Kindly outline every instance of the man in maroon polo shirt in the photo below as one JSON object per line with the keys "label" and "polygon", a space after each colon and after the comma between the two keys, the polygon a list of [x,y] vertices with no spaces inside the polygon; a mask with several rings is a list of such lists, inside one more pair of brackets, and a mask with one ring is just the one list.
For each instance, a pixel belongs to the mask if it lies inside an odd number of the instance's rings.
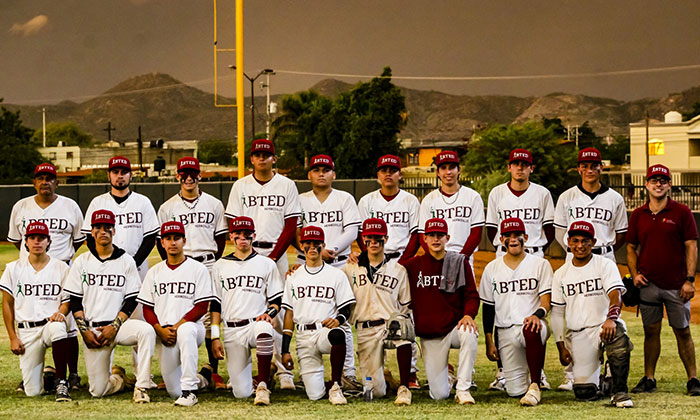
{"label": "man in maroon polo shirt", "polygon": [[479,297],[468,258],[458,252],[446,252],[445,247],[449,240],[447,223],[444,219],[434,218],[426,221],[424,228],[424,239],[428,247],[428,253],[410,259],[403,264],[407,270],[411,292],[416,335],[421,338],[421,345],[431,398],[436,399],[444,399],[449,397],[454,381],[450,376],[447,360],[451,348],[459,348],[459,363],[457,372],[455,401],[460,404],[474,404],[474,400],[469,392],[476,355],[478,338],[478,330],[474,320],[479,308]]}
{"label": "man in maroon polo shirt", "polygon": [[626,238],[628,266],[636,287],[640,288],[640,310],[645,331],[644,350],[645,375],[632,391],[633,393],[652,392],[656,390],[655,370],[660,352],[660,334],[664,305],[671,326],[676,336],[679,354],[688,375],[687,389],[690,396],[700,396],[700,382],[697,377],[694,345],[689,327],[690,313],[690,302],[695,292],[694,280],[697,262],[697,245],[698,231],[692,214],[688,207],[670,199],[671,177],[669,169],[663,165],[654,165],[647,169],[647,180],[645,184],[649,194],[649,201],[632,213]]}

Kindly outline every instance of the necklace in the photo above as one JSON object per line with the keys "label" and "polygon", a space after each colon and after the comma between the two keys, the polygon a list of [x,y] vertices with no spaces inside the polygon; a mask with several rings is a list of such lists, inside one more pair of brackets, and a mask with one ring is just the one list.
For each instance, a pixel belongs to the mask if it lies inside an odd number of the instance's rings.
{"label": "necklace", "polygon": [[304,267],[307,272],[308,273],[312,275],[318,274],[324,268],[325,264],[325,262],[323,262],[319,269],[315,271],[310,271],[308,266],[305,264],[304,263]]}
{"label": "necklace", "polygon": [[178,192],[178,196],[182,199],[184,206],[190,210],[194,210],[197,205],[199,200],[201,196],[201,192],[195,200],[191,203],[186,199],[183,197],[181,192]]}
{"label": "necklace", "polygon": [[452,205],[456,202],[461,191],[461,186],[458,190],[453,196],[454,197],[450,203],[447,199],[446,201],[446,195],[441,191],[439,191],[439,195],[441,196],[443,202],[447,205]]}

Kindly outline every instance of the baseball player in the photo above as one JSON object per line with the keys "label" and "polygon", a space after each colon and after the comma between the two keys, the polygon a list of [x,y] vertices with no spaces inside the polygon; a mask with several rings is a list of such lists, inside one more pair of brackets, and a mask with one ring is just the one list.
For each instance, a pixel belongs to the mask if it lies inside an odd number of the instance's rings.
{"label": "baseball player", "polygon": [[151,382],[150,368],[155,346],[155,335],[151,327],[143,321],[129,318],[137,306],[136,298],[141,282],[134,260],[126,251],[113,244],[116,221],[115,214],[109,210],[99,209],[92,212],[90,220],[94,247],[76,258],[67,276],[64,287],[70,298],[70,306],[85,345],[84,352],[90,394],[96,398],[116,393],[133,384],[127,383],[124,369],[115,365],[109,374],[115,345],[131,346],[138,345],[139,350],[133,399],[136,403],[149,403],[150,398],[145,390]]}
{"label": "baseball player", "polygon": [[477,352],[478,332],[474,319],[478,311],[479,297],[469,262],[464,254],[446,251],[446,246],[450,240],[448,232],[448,224],[444,219],[434,218],[426,221],[424,228],[424,240],[428,247],[428,253],[413,258],[404,263],[409,278],[416,335],[420,337],[430,397],[434,399],[447,399],[454,384],[449,376],[448,359],[450,348],[459,348],[459,361],[456,386],[456,402],[460,404],[474,404],[474,400],[469,391]]}
{"label": "baseball player", "polygon": [[[359,225],[361,221],[355,199],[348,192],[332,189],[332,183],[335,178],[334,163],[331,157],[326,155],[312,156],[307,178],[311,181],[312,190],[299,195],[299,201],[301,209],[301,218],[299,227],[313,225],[321,227],[328,238],[328,242],[323,251],[322,257],[325,262],[335,267],[339,268],[345,265],[350,254],[352,242],[356,239]],[[350,324],[346,323],[340,326],[345,331],[347,353],[344,365],[342,384],[344,389],[362,390],[362,386],[356,378],[354,351],[354,339]],[[303,263],[304,257],[300,252],[298,256],[298,262]]]}
{"label": "baseball player", "polygon": [[[568,231],[568,244],[573,257],[555,272],[552,283],[552,326],[562,365],[572,364],[574,379],[573,391],[577,399],[587,401],[599,399],[602,395],[599,385],[602,349],[606,352],[612,376],[611,405],[622,408],[632,407],[633,403],[627,392],[627,383],[632,345],[626,333],[626,326],[620,317],[621,307],[621,296],[625,291],[617,266],[611,259],[591,253],[596,243],[594,226],[585,220],[572,223]],[[566,332],[570,334],[565,342]]]}
{"label": "baseball player", "polygon": [[[362,236],[367,250],[360,255],[358,263],[349,263],[342,268],[348,278],[357,302],[350,321],[356,325],[358,337],[358,355],[363,376],[371,379],[374,396],[381,397],[386,396],[386,384],[384,376],[384,339],[387,333],[389,319],[397,312],[408,316],[411,301],[407,275],[403,266],[399,265],[396,259],[387,259],[383,249],[387,239],[387,224],[380,218],[371,218],[364,221],[362,227]],[[412,396],[409,386],[412,350],[411,341],[400,341],[395,343],[401,383],[394,404],[399,405],[411,405]]]}
{"label": "baseball player", "polygon": [[289,349],[295,324],[297,329],[296,348],[302,378],[307,396],[312,400],[317,400],[323,397],[326,392],[322,354],[330,354],[332,388],[328,391],[330,404],[339,405],[347,403],[341,388],[342,367],[346,352],[345,332],[339,327],[349,319],[355,299],[346,276],[342,271],[325,263],[321,257],[325,242],[324,232],[320,227],[308,226],[301,230],[300,239],[306,259],[304,265],[293,273],[286,281],[282,304],[286,310],[284,324],[282,347],[283,364],[289,369],[293,369],[293,363]]}
{"label": "baseball player", "polygon": [[192,406],[199,402],[195,392],[207,386],[211,378],[209,369],[204,369],[197,374],[198,348],[204,340],[205,330],[202,319],[214,297],[211,278],[207,269],[203,264],[185,255],[186,233],[184,225],[178,221],[164,222],[160,230],[161,244],[167,253],[167,259],[153,266],[146,275],[137,298],[140,303],[144,305],[144,318],[153,328],[161,343],[161,371],[168,393],[175,401],[175,406]]}
{"label": "baseball player", "polygon": [[[56,401],[71,401],[69,386],[66,377],[70,345],[68,336],[69,330],[75,337],[76,331],[72,318],[68,318],[69,306],[69,298],[63,293],[62,282],[69,267],[61,260],[49,256],[47,252],[51,243],[49,227],[44,223],[37,220],[26,225],[24,236],[28,255],[7,264],[0,280],[0,288],[3,298],[3,315],[10,342],[10,350],[19,357],[25,393],[28,397],[38,395],[43,391],[42,376],[46,348],[51,347],[58,383],[56,387]],[[18,331],[14,330],[16,320]]]}
{"label": "baseball player", "polygon": [[[286,251],[296,238],[297,220],[301,213],[296,185],[293,181],[272,171],[277,159],[273,142],[264,138],[253,141],[250,159],[253,166],[253,173],[238,180],[234,184],[230,193],[225,215],[230,219],[240,216],[251,217],[257,227],[256,236],[253,246],[257,253],[270,258],[277,263],[280,275],[283,279],[289,268]],[[292,373],[286,370],[280,361],[281,355],[276,355],[280,385],[280,389],[295,390]],[[275,322],[277,331],[281,329],[281,319]]]}
{"label": "baseball player", "polygon": [[[180,191],[160,206],[158,213],[159,224],[174,220],[184,223],[187,239],[184,251],[185,255],[205,265],[210,270],[216,260],[222,257],[226,243],[227,229],[223,205],[220,200],[200,190],[199,184],[201,180],[200,163],[195,157],[185,157],[178,160],[177,165],[177,177],[180,183]],[[226,385],[218,373],[218,358],[213,357],[209,312],[205,316],[204,323],[207,328],[205,340],[209,364],[212,370],[212,382],[216,389],[226,389]],[[163,260],[168,257],[160,242],[156,242],[158,250]]]}
{"label": "baseball player", "polygon": [[[283,283],[275,263],[270,259],[257,254],[252,247],[252,243],[255,239],[255,228],[253,220],[243,215],[232,220],[230,238],[234,243],[235,251],[216,262],[212,269],[212,278],[216,300],[211,304],[213,349],[216,357],[223,359],[225,351],[234,398],[248,398],[253,391],[251,348],[256,348],[258,374],[254,405],[269,405],[270,370],[274,345],[272,320],[280,310],[283,291]],[[223,345],[220,339],[219,325],[224,320]]]}
{"label": "baseball player", "polygon": [[[42,163],[35,168],[33,182],[37,194],[20,200],[13,206],[10,217],[8,236],[8,241],[13,242],[20,252],[20,257],[27,257],[29,253],[24,246],[26,227],[34,221],[41,221],[49,227],[51,238],[51,244],[47,252],[51,257],[61,260],[69,264],[77,250],[85,240],[85,236],[80,230],[83,224],[83,215],[77,203],[69,198],[56,194],[56,189],[59,183],[56,177],[56,167],[50,163]],[[69,369],[70,373],[68,380],[71,388],[76,389],[80,386],[81,380],[78,372],[79,345],[76,332],[69,335]]]}
{"label": "baseball player", "polygon": [[[545,259],[526,252],[525,245],[529,239],[526,232],[526,224],[520,218],[507,218],[500,223],[500,244],[507,249],[507,253],[489,263],[482,274],[479,287],[479,295],[483,304],[483,322],[486,339],[486,353],[489,360],[502,360],[508,395],[515,397],[521,397],[520,404],[530,406],[537,405],[541,399],[541,391],[540,386],[545,355],[545,343],[549,334],[549,329],[544,319],[550,308],[552,272],[551,266]],[[494,324],[498,331],[498,344],[494,344],[493,331]]]}

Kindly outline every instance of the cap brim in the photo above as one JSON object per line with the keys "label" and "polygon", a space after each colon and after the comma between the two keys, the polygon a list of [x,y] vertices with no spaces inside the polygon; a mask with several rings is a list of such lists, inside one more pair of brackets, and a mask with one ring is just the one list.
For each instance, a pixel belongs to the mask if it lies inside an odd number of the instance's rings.
{"label": "cap brim", "polygon": [[594,235],[589,232],[581,230],[571,230],[567,233],[569,237],[576,235],[584,236],[593,239],[594,237]]}

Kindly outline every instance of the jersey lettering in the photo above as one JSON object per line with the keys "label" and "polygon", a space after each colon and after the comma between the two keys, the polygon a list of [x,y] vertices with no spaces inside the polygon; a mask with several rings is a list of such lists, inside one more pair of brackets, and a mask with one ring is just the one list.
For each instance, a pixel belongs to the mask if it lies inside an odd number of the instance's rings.
{"label": "jersey lettering", "polygon": [[340,209],[335,211],[324,212],[312,211],[302,212],[302,217],[303,223],[312,223],[325,224],[343,221],[343,213]]}
{"label": "jersey lettering", "polygon": [[167,294],[176,295],[194,295],[195,291],[196,284],[191,282],[173,282],[169,283],[155,283],[155,291],[158,296]]}
{"label": "jersey lettering", "polygon": [[233,290],[237,288],[262,289],[265,283],[265,279],[263,277],[252,275],[242,275],[226,278],[220,277],[221,285],[224,290]]}
{"label": "jersey lettering", "polygon": [[409,223],[409,212],[405,211],[395,212],[383,212],[372,210],[370,212],[371,217],[375,218],[379,218],[383,220],[388,224],[397,223]]}
{"label": "jersey lettering", "polygon": [[602,279],[600,278],[596,278],[594,279],[590,279],[575,283],[566,284],[562,284],[562,291],[563,295],[569,297],[578,294],[588,295],[603,290]]}
{"label": "jersey lettering", "polygon": [[529,220],[539,220],[542,211],[538,208],[525,208],[523,209],[503,209],[498,211],[500,221],[501,220],[517,217],[524,221]]}
{"label": "jersey lettering", "polygon": [[69,226],[69,222],[65,219],[53,218],[27,218],[29,219],[22,218],[22,228],[26,230],[26,225],[37,221],[45,223],[50,231],[63,231],[67,230]]}
{"label": "jersey lettering", "polygon": [[213,224],[215,219],[215,214],[210,212],[192,212],[194,213],[189,213],[177,215],[177,220],[185,225],[192,224]]}
{"label": "jersey lettering", "polygon": [[296,295],[297,299],[310,298],[319,298],[326,299],[330,300],[335,298],[335,289],[331,287],[323,286],[319,286],[309,285],[307,286],[301,286],[295,287],[296,291]]}
{"label": "jersey lettering", "polygon": [[284,207],[286,202],[286,197],[282,195],[256,196],[247,196],[243,195],[241,198],[244,207],[254,207],[258,206],[265,207]]}
{"label": "jersey lettering", "polygon": [[606,209],[594,207],[572,207],[569,212],[571,217],[575,219],[580,219],[585,218],[590,220],[595,219],[595,220],[608,221],[612,220],[612,212]]}
{"label": "jersey lettering", "polygon": [[524,279],[520,279],[505,281],[500,281],[494,284],[494,291],[500,294],[503,294],[511,292],[523,292],[536,290],[539,288],[539,284],[538,279],[534,278],[526,278]]}
{"label": "jersey lettering", "polygon": [[83,282],[90,286],[111,287],[123,287],[126,281],[126,277],[121,274],[99,274],[89,273],[83,272]]}
{"label": "jersey lettering", "polygon": [[143,216],[141,212],[128,212],[121,214],[115,214],[116,224],[121,226],[133,224],[141,224],[143,220]]}
{"label": "jersey lettering", "polygon": [[18,289],[16,295],[17,296],[21,295],[26,297],[31,296],[59,296],[61,293],[61,286],[58,284],[24,284],[18,283]]}
{"label": "jersey lettering", "polygon": [[443,209],[431,209],[431,213],[433,218],[451,219],[460,218],[470,218],[472,213],[472,208],[468,206],[456,206],[452,207]]}
{"label": "jersey lettering", "polygon": [[418,278],[416,286],[419,287],[428,287],[439,286],[440,282],[442,278],[442,275],[438,275],[426,276],[422,275],[422,271],[419,271]]}

